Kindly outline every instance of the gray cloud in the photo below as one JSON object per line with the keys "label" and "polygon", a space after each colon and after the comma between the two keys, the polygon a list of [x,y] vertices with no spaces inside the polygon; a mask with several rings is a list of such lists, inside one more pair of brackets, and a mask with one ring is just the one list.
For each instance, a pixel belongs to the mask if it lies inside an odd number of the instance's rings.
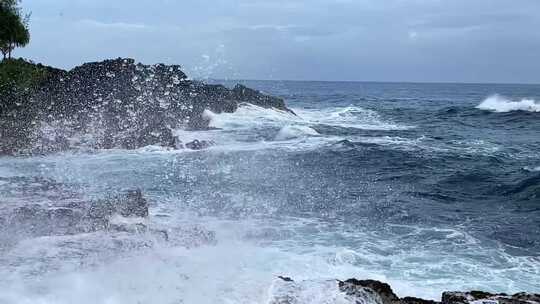
{"label": "gray cloud", "polygon": [[166,0],[116,1],[94,0],[23,0],[23,8],[32,11],[32,43],[17,54],[45,63],[65,67],[72,67],[86,61],[122,56],[130,56],[147,63],[163,62],[183,64],[192,75],[200,77],[278,79],[363,80],[398,81],[539,82],[540,26],[540,0],[507,1],[503,0],[306,0],[188,0],[180,1]]}

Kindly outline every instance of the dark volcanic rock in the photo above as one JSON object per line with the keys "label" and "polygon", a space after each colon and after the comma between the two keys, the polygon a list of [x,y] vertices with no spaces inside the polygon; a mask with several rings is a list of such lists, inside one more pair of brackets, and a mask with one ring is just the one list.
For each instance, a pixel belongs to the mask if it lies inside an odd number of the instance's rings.
{"label": "dark volcanic rock", "polygon": [[401,299],[396,295],[388,284],[381,282],[373,280],[367,280],[347,279],[349,280],[339,282],[339,286],[340,290],[348,294],[352,294],[359,289],[365,290],[367,288],[372,290],[379,295],[381,299],[383,304],[399,304]]}
{"label": "dark volcanic rock", "polygon": [[279,276],[278,277],[278,278],[286,282],[294,282],[294,280],[289,277]]}
{"label": "dark volcanic rock", "polygon": [[128,134],[126,136],[122,142],[121,146],[128,149],[133,149],[146,146],[153,145],[159,145],[167,147],[176,148],[177,140],[170,128],[163,126],[152,126],[145,129],[135,131]]}
{"label": "dark volcanic rock", "polygon": [[[349,279],[345,281],[336,281],[333,285],[331,281],[313,282],[297,282],[290,278],[278,276],[280,283],[274,288],[275,292],[272,296],[270,303],[279,304],[288,304],[299,303],[298,299],[302,296],[303,292],[307,287],[320,286],[323,288],[335,288],[340,291],[348,302],[360,304],[540,304],[540,295],[536,294],[519,293],[514,295],[498,294],[493,294],[481,291],[459,292],[444,292],[442,296],[442,302],[411,297],[400,298],[394,293],[389,285],[385,283],[373,280],[365,280]],[[325,299],[329,304],[335,295],[330,291],[329,299]],[[327,291],[321,289],[321,293]]]}
{"label": "dark volcanic rock", "polygon": [[8,100],[18,100],[17,105],[0,112],[3,130],[0,139],[0,153],[11,154],[25,152],[36,153],[47,153],[79,146],[91,148],[123,148],[132,149],[150,145],[159,145],[176,148],[176,140],[171,131],[176,128],[195,129],[207,129],[209,121],[203,114],[206,109],[216,113],[236,111],[239,103],[246,102],[265,107],[288,111],[282,99],[265,95],[259,92],[240,85],[231,90],[221,85],[212,85],[188,79],[177,65],[148,65],[136,64],[133,59],[120,59],[84,64],[69,71],[49,69],[42,81],[28,92],[13,92],[2,98]]}
{"label": "dark volcanic rock", "polygon": [[210,141],[202,140],[194,140],[185,144],[185,148],[191,149],[194,150],[200,150],[205,149],[213,145],[214,143]]}
{"label": "dark volcanic rock", "polygon": [[431,300],[427,300],[419,298],[413,297],[403,297],[405,298],[401,298],[401,303],[406,304],[439,304],[440,302],[435,301]]}
{"label": "dark volcanic rock", "polygon": [[442,304],[468,304],[477,301],[478,304],[525,304],[536,304],[540,303],[540,294],[536,294],[518,293],[513,295],[501,294],[493,294],[481,291],[472,291],[468,292],[444,292],[442,296]]}
{"label": "dark volcanic rock", "polygon": [[295,114],[293,111],[287,108],[283,100],[279,98],[267,95],[263,95],[258,91],[254,90],[239,84],[237,84],[232,91],[235,100],[243,102],[247,102],[261,107],[268,108],[274,108],[286,111]]}

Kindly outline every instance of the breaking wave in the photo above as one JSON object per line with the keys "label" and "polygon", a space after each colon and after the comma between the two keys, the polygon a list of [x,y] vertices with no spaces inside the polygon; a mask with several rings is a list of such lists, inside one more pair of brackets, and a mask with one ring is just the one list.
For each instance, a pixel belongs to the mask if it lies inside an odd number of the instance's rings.
{"label": "breaking wave", "polygon": [[226,113],[216,114],[206,110],[205,116],[210,120],[210,127],[229,129],[228,128],[240,129],[259,127],[277,126],[282,127],[293,124],[310,126],[319,125],[323,125],[335,127],[354,128],[366,130],[405,130],[412,127],[397,124],[393,122],[385,120],[375,111],[354,106],[344,107],[334,107],[323,109],[292,109],[299,115],[296,116],[290,113],[274,109],[267,109],[250,104],[241,104],[238,110],[233,113]]}
{"label": "breaking wave", "polygon": [[413,128],[412,126],[401,125],[385,119],[376,111],[356,106],[350,106],[346,107],[334,107],[330,108],[313,110],[309,109],[295,109],[295,112],[301,117],[303,117],[311,123],[336,127],[351,128],[366,130],[405,130]]}
{"label": "breaking wave", "polygon": [[484,110],[503,113],[515,111],[540,112],[540,103],[532,99],[522,99],[519,101],[513,101],[499,95],[494,95],[487,98],[475,107],[482,110]]}
{"label": "breaking wave", "polygon": [[276,136],[275,140],[281,141],[296,138],[310,136],[316,136],[320,135],[317,131],[312,128],[307,126],[290,125],[282,128]]}

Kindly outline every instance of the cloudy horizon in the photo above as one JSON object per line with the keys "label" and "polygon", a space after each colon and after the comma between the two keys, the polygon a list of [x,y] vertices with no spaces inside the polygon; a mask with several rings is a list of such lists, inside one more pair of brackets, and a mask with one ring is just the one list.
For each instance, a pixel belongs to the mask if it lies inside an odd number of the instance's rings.
{"label": "cloudy horizon", "polygon": [[141,62],[150,64],[159,62],[182,65],[191,76],[201,78],[378,81],[447,82],[540,83],[540,30],[540,0],[505,1],[501,0],[456,1],[430,0],[277,0],[273,1],[253,0],[179,1],[165,0],[154,1],[54,0],[46,1],[22,0],[23,11],[32,13],[30,28],[32,39],[30,45],[15,52],[15,56],[20,56],[49,65],[70,68],[85,62],[120,57],[131,57]]}

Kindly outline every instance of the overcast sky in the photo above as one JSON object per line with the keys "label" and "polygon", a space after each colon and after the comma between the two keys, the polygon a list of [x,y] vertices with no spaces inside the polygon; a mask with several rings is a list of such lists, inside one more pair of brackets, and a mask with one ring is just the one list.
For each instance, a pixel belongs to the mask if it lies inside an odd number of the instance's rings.
{"label": "overcast sky", "polygon": [[144,63],[173,63],[182,65],[192,77],[255,79],[405,81],[498,82],[540,83],[540,0],[212,0],[23,0],[22,5],[25,11],[31,11],[31,44],[24,49],[16,51],[16,55],[59,67],[70,68],[84,62],[116,57],[132,57]]}

